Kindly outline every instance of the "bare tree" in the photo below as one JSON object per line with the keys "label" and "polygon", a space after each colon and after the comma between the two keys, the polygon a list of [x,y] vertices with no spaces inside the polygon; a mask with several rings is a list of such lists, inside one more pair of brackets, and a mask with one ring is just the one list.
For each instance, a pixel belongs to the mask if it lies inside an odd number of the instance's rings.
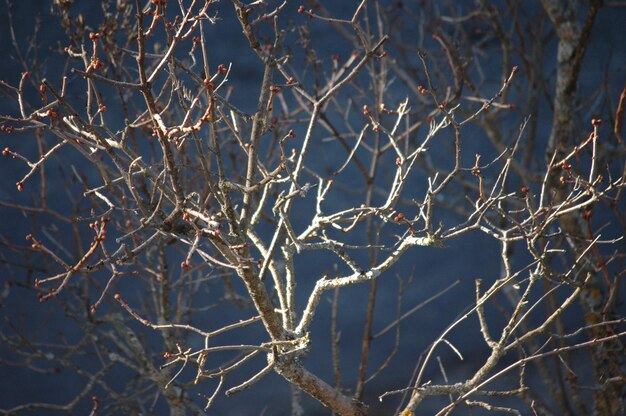
{"label": "bare tree", "polygon": [[[84,383],[68,400],[30,401],[2,409],[4,415],[48,410],[143,414],[166,408],[171,414],[201,413],[276,373],[289,383],[291,413],[299,416],[315,406],[301,391],[337,414],[360,415],[376,411],[399,414],[484,412],[545,415],[624,414],[625,373],[620,281],[624,274],[624,183],[626,176],[622,127],[626,89],[616,89],[612,63],[607,60],[605,77],[589,87],[584,60],[601,14],[622,13],[621,6],[596,1],[486,2],[387,2],[362,0],[332,11],[324,2],[298,5],[277,1],[102,1],[98,11],[82,9],[71,0],[54,0],[48,24],[59,23],[65,38],[55,52],[42,49],[36,35],[26,43],[16,35],[11,3],[6,3],[8,30],[22,74],[8,73],[0,85],[11,113],[0,116],[6,169],[19,176],[14,192],[5,193],[0,205],[16,230],[30,229],[24,240],[2,237],[3,259],[8,274],[3,295],[5,318],[1,332],[3,366],[46,375],[62,368]],[[410,255],[439,250],[462,269],[468,261],[453,246],[467,237],[484,246],[496,275],[482,277],[463,269],[436,294],[415,283],[423,272],[410,269]],[[406,328],[426,303],[434,305],[453,296],[460,314],[438,335]],[[347,351],[340,332],[354,313],[342,298],[346,287],[369,285],[369,297],[359,300],[360,346]],[[63,334],[38,334],[19,314],[18,300],[36,294],[42,304],[29,313],[62,316]],[[246,48],[225,56],[245,55],[263,75],[245,80],[243,64],[216,61],[228,40],[223,33],[235,23]],[[329,347],[312,328],[322,318],[330,328],[330,348],[324,365],[306,358]],[[376,382],[397,366],[413,369],[412,376],[391,378],[396,386]],[[405,341],[428,336],[425,351],[403,350]],[[380,295],[393,293],[395,311],[381,309]],[[411,293],[428,293],[421,303],[405,305]],[[474,293],[461,289],[459,277],[474,281]],[[63,58],[63,65],[46,65],[41,56]],[[469,364],[470,373],[452,370],[462,361]],[[392,347],[383,354],[376,348],[383,342]]]}

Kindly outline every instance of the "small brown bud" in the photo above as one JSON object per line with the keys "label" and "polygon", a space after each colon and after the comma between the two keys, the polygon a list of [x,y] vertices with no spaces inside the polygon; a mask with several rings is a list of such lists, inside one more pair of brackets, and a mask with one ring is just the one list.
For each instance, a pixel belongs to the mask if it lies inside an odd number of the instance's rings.
{"label": "small brown bud", "polygon": [[94,70],[99,70],[103,68],[104,68],[105,65],[104,64],[100,59],[96,58],[92,61],[92,66]]}

